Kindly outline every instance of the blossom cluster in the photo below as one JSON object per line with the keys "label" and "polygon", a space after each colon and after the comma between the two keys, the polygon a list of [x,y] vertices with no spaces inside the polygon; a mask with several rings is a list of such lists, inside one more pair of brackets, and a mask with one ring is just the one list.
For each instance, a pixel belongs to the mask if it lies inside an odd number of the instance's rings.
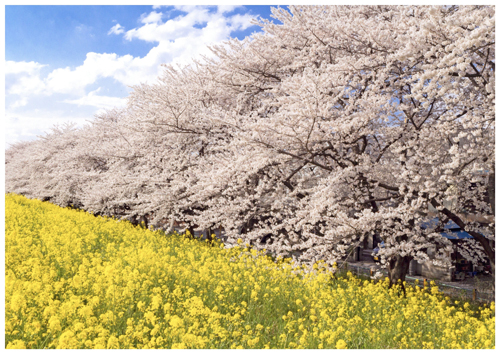
{"label": "blossom cluster", "polygon": [[422,289],[407,285],[407,297],[400,296],[396,287],[387,290],[387,280],[379,282],[361,281],[349,274],[344,278],[335,279],[319,262],[311,272],[287,259],[274,259],[245,245],[226,250],[218,242],[206,242],[176,234],[169,235],[139,227],[111,218],[93,216],[86,212],[62,208],[49,203],[10,194],[6,196],[5,333],[6,348],[234,348],[495,348],[495,308],[493,302],[474,311],[467,303],[460,307],[441,295],[436,287]]}

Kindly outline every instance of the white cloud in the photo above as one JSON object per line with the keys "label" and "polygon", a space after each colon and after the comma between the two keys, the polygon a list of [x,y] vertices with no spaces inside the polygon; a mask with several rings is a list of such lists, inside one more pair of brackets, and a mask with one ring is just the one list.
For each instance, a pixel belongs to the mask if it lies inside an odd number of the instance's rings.
{"label": "white cloud", "polygon": [[244,30],[254,25],[251,22],[254,17],[249,15],[245,15],[237,14],[231,17],[231,22],[229,25],[230,30],[233,31]]}
{"label": "white cloud", "polygon": [[[43,65],[33,62],[7,62],[7,72],[22,73],[22,77],[17,77],[6,85],[9,94],[25,95],[62,93],[81,96],[85,95],[85,88],[102,78],[110,77],[115,79],[124,85],[131,86],[144,82],[154,82],[162,72],[161,63],[188,63],[192,58],[201,54],[210,55],[207,45],[227,39],[232,31],[247,29],[250,25],[251,15],[237,15],[226,17],[220,13],[210,13],[206,7],[189,7],[193,10],[184,16],[179,16],[164,23],[158,22],[149,22],[138,28],[127,31],[124,37],[130,40],[135,39],[159,43],[143,58],[129,55],[120,56],[114,53],[88,53],[84,62],[79,66],[73,69],[68,67],[55,69],[42,79],[39,73]],[[152,21],[160,15],[156,12],[152,12],[144,20]],[[200,24],[207,24],[202,28],[193,27]],[[118,24],[112,28],[121,29]]]}
{"label": "white cloud", "polygon": [[146,24],[151,23],[156,23],[161,22],[161,19],[163,15],[164,14],[154,11],[148,15],[142,18],[141,22]]}
{"label": "white cloud", "polygon": [[83,95],[86,87],[92,84],[101,78],[112,77],[118,72],[125,70],[129,67],[133,60],[132,55],[119,56],[116,54],[101,53],[88,52],[84,63],[73,70],[70,67],[57,69],[51,72],[45,80],[47,88],[50,92]]}
{"label": "white cloud", "polygon": [[[116,97],[98,95],[99,89],[88,93],[87,88],[103,78],[110,78],[126,86],[133,86],[143,82],[155,82],[162,71],[161,63],[188,64],[192,58],[202,55],[210,55],[207,45],[218,43],[228,39],[233,31],[246,29],[251,26],[251,16],[238,14],[232,15],[223,15],[235,9],[231,6],[219,7],[216,12],[210,12],[207,7],[182,6],[176,8],[187,13],[161,23],[163,15],[161,11],[154,11],[141,18],[142,24],[137,28],[127,31],[118,23],[109,30],[108,34],[120,34],[129,40],[139,40],[157,44],[143,57],[123,56],[113,53],[88,53],[83,63],[75,68],[58,68],[41,76],[41,69],[47,66],[36,62],[6,62],[6,97],[8,107],[6,114],[12,125],[7,132],[10,142],[17,139],[26,140],[29,135],[39,134],[56,123],[67,121],[79,121],[84,113],[93,113],[92,108],[110,108],[123,105],[126,100]],[[80,105],[77,113],[70,112],[64,104]],[[34,113],[35,105],[43,111]],[[21,123],[14,123],[14,117]],[[52,95],[50,99],[40,99]],[[16,133],[15,129],[20,129],[20,133]],[[56,102],[55,96],[60,97]]]}
{"label": "white cloud", "polygon": [[[127,40],[137,39],[145,41],[159,43],[143,58],[129,55],[120,56],[114,53],[88,53],[84,62],[79,66],[73,69],[68,67],[55,69],[42,79],[40,75],[40,70],[44,65],[33,62],[6,62],[6,73],[22,73],[22,77],[16,77],[8,88],[8,93],[22,95],[63,93],[81,96],[85,95],[85,88],[94,83],[101,78],[110,77],[115,79],[124,85],[131,86],[147,81],[152,82],[161,74],[161,63],[186,63],[201,54],[208,55],[207,45],[223,41],[230,37],[232,31],[243,30],[251,26],[251,16],[238,14],[226,17],[220,12],[209,12],[208,8],[202,7],[183,6],[182,9],[191,11],[183,16],[179,16],[161,24],[161,13],[153,11],[143,19],[144,25],[126,32],[124,36]],[[124,30],[118,23],[109,32],[117,33]],[[204,23],[204,28],[193,27]]]}
{"label": "white cloud", "polygon": [[174,7],[176,10],[188,13],[192,12],[196,10],[204,9],[208,9],[208,6],[198,5],[174,5]]}
{"label": "white cloud", "polygon": [[15,101],[15,102],[8,107],[11,109],[15,109],[21,107],[23,107],[27,105],[28,101],[26,97],[24,97],[20,99]]}
{"label": "white cloud", "polygon": [[116,34],[116,35],[120,34],[124,32],[124,28],[118,23],[110,29],[108,33],[108,35],[112,34]]}
{"label": "white cloud", "polygon": [[14,94],[18,95],[33,94],[38,94],[43,93],[44,88],[44,84],[40,76],[40,70],[47,65],[43,65],[34,61],[28,62],[23,61],[19,62],[11,61],[5,61],[5,86],[6,94]]}
{"label": "white cloud", "polygon": [[[239,30],[243,30],[251,26],[250,21],[252,17],[249,15],[237,15],[225,17],[222,13],[210,13],[208,8],[204,7],[186,6],[177,7],[182,11],[190,11],[185,15],[171,19],[164,23],[147,23],[143,26],[126,32],[125,37],[127,40],[138,39],[150,42],[156,42],[173,41],[185,39],[192,41],[197,41],[197,46],[201,48],[211,43],[198,41],[204,37],[212,38],[217,42],[227,39],[232,31]],[[207,24],[206,28],[197,28],[193,26],[202,24]],[[210,31],[217,36],[208,35],[201,33]]]}
{"label": "white cloud", "polygon": [[15,74],[24,73],[31,74],[38,73],[42,67],[48,66],[33,61],[29,62],[22,61],[20,62],[10,61],[6,61],[5,64],[5,73],[8,74]]}
{"label": "white cloud", "polygon": [[21,95],[29,95],[48,94],[45,90],[45,85],[41,78],[40,78],[39,74],[33,74],[31,75],[18,75],[14,78],[10,78],[6,76],[6,93],[10,94]]}
{"label": "white cloud", "polygon": [[102,109],[111,109],[115,107],[126,106],[126,99],[117,97],[104,96],[100,96],[97,94],[101,89],[100,87],[96,90],[92,91],[85,96],[78,99],[72,100],[64,100],[63,102],[67,103],[74,104],[81,106],[82,105],[93,106]]}
{"label": "white cloud", "polygon": [[241,7],[241,5],[218,5],[217,10],[218,13],[228,13],[233,11],[237,8]]}

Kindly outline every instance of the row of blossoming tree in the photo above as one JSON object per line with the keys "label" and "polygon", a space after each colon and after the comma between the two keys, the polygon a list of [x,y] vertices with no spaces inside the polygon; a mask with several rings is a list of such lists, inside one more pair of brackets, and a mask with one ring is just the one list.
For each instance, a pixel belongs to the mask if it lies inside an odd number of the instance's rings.
{"label": "row of blossoming tree", "polygon": [[[137,85],[128,98],[127,108],[108,110],[83,128],[59,127],[35,141],[17,143],[6,151],[6,190],[66,206],[71,205],[102,215],[113,215],[134,221],[145,220],[152,226],[175,220],[200,229],[224,228],[230,245],[240,238],[254,246],[312,261],[323,259],[330,264],[341,259],[370,235],[376,234],[385,242],[380,254],[393,282],[404,278],[411,260],[428,261],[427,248],[434,246],[437,250],[434,261],[449,264],[450,241],[441,235],[444,225],[451,220],[474,238],[460,246],[460,252],[474,262],[489,260],[494,271],[494,111],[495,29],[493,6],[292,6],[286,9],[273,9],[274,21],[258,20],[263,31],[241,41],[233,39],[211,48],[214,55],[182,68],[167,66],[157,83]],[[422,227],[432,219],[437,220],[432,227]]]}

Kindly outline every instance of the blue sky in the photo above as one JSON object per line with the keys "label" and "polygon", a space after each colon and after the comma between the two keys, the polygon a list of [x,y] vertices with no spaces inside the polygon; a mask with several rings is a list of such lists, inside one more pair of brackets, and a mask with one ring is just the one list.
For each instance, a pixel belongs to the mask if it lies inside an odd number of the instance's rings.
{"label": "blue sky", "polygon": [[6,147],[18,141],[32,140],[56,124],[71,122],[82,125],[101,110],[124,105],[131,86],[143,82],[153,82],[161,72],[160,63],[188,63],[191,58],[208,53],[206,45],[219,43],[231,37],[241,39],[261,29],[257,26],[251,25],[250,20],[258,16],[271,19],[270,6],[145,6],[123,5],[101,6],[45,6],[41,5],[21,6],[11,5],[5,7],[5,103]]}

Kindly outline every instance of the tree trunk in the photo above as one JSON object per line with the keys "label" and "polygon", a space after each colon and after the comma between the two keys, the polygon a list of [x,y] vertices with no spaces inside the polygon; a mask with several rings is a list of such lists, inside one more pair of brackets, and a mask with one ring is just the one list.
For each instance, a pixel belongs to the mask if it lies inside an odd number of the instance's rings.
{"label": "tree trunk", "polygon": [[489,174],[488,178],[487,191],[489,202],[491,209],[493,215],[495,215],[495,174],[494,170]]}
{"label": "tree trunk", "polygon": [[144,228],[147,229],[149,228],[148,219],[145,215],[141,215],[143,216],[140,216],[138,222],[139,220],[139,225]]}
{"label": "tree trunk", "polygon": [[134,226],[137,226],[138,225],[138,221],[136,216],[135,215],[133,216],[129,219],[130,223]]}
{"label": "tree trunk", "polygon": [[[488,177],[488,196],[489,202],[493,216],[495,216],[495,174],[494,167],[493,165],[493,169],[490,173]],[[490,258],[490,262],[492,274],[493,279],[495,279],[495,265],[494,256],[492,257],[488,257]],[[494,241],[490,241],[490,247],[493,251],[495,249]]]}
{"label": "tree trunk", "polygon": [[409,256],[403,256],[398,255],[391,258],[388,263],[389,267],[388,268],[388,272],[390,283],[389,288],[396,284],[400,281],[402,288],[404,294],[406,295],[405,288],[403,284],[409,269],[410,262],[413,258]]}
{"label": "tree trunk", "polygon": [[175,219],[173,217],[170,222],[170,224],[168,230],[166,230],[165,234],[167,235],[173,232],[174,228]]}
{"label": "tree trunk", "polygon": [[187,228],[187,232],[188,230],[190,234],[190,238],[194,238],[193,239],[195,238],[194,228],[193,226],[190,226]]}
{"label": "tree trunk", "polygon": [[209,241],[214,241],[214,237],[212,237],[212,230],[213,229],[209,228],[205,231],[207,232],[207,237],[205,238]]}
{"label": "tree trunk", "polygon": [[493,280],[495,280],[495,264],[494,260],[490,259],[490,263],[492,276]]}

